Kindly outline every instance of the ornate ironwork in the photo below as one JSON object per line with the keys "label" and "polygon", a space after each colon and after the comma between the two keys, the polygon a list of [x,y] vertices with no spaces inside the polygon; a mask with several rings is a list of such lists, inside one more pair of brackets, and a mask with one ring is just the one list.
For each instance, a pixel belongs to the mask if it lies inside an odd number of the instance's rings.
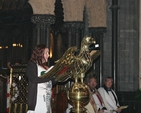
{"label": "ornate ironwork", "polygon": [[19,66],[12,66],[12,68],[10,70],[10,113],[21,113],[26,112],[27,108],[27,89],[28,85],[27,76],[25,74],[26,65],[21,65]]}
{"label": "ornate ironwork", "polygon": [[64,26],[67,28],[76,29],[82,29],[84,26],[83,22],[79,21],[71,21],[69,22],[65,22]]}
{"label": "ornate ironwork", "polygon": [[44,27],[45,24],[47,27],[48,23],[49,25],[54,24],[55,20],[55,16],[53,15],[49,15],[45,14],[45,15],[38,14],[34,14],[31,19],[32,22],[36,24],[40,24],[38,23],[42,24],[40,25]]}

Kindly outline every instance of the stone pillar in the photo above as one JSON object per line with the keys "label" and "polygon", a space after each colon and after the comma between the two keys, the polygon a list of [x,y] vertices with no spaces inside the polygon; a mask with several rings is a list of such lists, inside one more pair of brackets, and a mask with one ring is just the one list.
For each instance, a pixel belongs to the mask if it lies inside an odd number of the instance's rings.
{"label": "stone pillar", "polygon": [[82,31],[80,31],[83,27],[83,14],[85,2],[85,0],[62,0],[63,7],[64,11],[64,15],[65,27],[67,28],[68,32],[68,47],[73,46],[78,46],[76,47],[80,48],[81,39],[79,38],[83,37],[80,35],[83,33],[79,33]]}
{"label": "stone pillar", "polygon": [[54,24],[55,20],[54,12],[55,8],[55,0],[30,0],[28,1],[31,6],[33,10],[33,15],[31,19],[31,20],[35,25],[37,27],[33,27],[35,28],[33,32],[33,43],[32,48],[34,48],[34,46],[40,43],[46,44],[48,48],[49,46],[50,48],[50,25],[53,24]]}
{"label": "stone pillar", "polygon": [[35,40],[33,45],[36,45],[41,43],[47,45],[47,47],[51,48],[50,47],[50,25],[53,24],[54,24],[55,20],[55,16],[53,15],[44,15],[36,14],[32,16],[32,22],[36,25],[36,29],[33,34],[37,35],[35,37],[34,35],[34,40]]}
{"label": "stone pillar", "polygon": [[102,86],[103,84],[102,77],[103,79],[103,43],[104,33],[106,33],[106,27],[96,27],[98,28],[91,27],[90,29],[89,27],[89,31],[90,37],[91,35],[94,39],[95,38],[97,44],[99,44],[99,47],[95,49],[99,49],[100,51],[100,58],[96,60],[94,64],[93,65],[93,69],[96,77],[97,76],[99,79],[99,85]]}
{"label": "stone pillar", "polygon": [[141,0],[139,0],[140,2],[139,1],[140,5],[139,3],[139,10],[140,8],[139,13],[139,88],[141,88]]}
{"label": "stone pillar", "polygon": [[112,0],[112,4],[111,8],[112,12],[112,75],[114,82],[113,87],[114,85],[114,90],[117,91],[118,82],[117,79],[118,78],[117,75],[118,77],[117,70],[117,66],[118,68],[117,63],[118,65],[117,60],[117,44],[118,40],[117,42],[118,34],[118,11],[119,7],[118,4],[118,0]]}
{"label": "stone pillar", "polygon": [[94,75],[98,77],[99,79],[99,85],[102,86],[103,84],[103,80],[102,82],[103,78],[103,42],[104,34],[106,31],[106,7],[107,5],[106,0],[87,0],[86,2],[86,6],[88,14],[88,19],[89,35],[96,39],[96,41],[99,45],[99,48],[96,49],[100,49],[100,57],[93,63],[93,67]]}
{"label": "stone pillar", "polygon": [[81,31],[84,26],[83,22],[79,22],[78,21],[74,22],[65,22],[64,26],[68,29],[67,30],[68,35],[67,33],[68,39],[68,47],[74,46],[78,46],[76,47],[80,48],[81,39],[82,35],[82,32]]}
{"label": "stone pillar", "polygon": [[[63,7],[64,11],[64,20],[65,24],[64,25],[67,29],[68,44],[68,48],[72,46],[77,46],[78,50],[80,47],[81,40],[82,34],[82,32],[81,31],[84,25],[83,22],[83,14],[85,2],[85,0],[62,0]],[[68,82],[67,87],[69,88],[72,84],[71,82]],[[69,108],[72,106],[68,105],[68,108],[66,112],[67,113],[69,112]]]}
{"label": "stone pillar", "polygon": [[83,12],[84,17],[83,22],[84,20],[84,36],[89,36],[89,32],[88,23],[88,12],[86,6],[84,8],[84,14]]}

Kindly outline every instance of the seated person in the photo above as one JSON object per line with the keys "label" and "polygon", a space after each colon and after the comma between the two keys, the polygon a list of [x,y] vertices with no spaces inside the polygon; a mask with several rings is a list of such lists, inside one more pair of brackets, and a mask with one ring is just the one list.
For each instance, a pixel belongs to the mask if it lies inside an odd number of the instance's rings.
{"label": "seated person", "polygon": [[122,110],[118,107],[120,106],[118,100],[116,93],[115,93],[113,89],[112,91],[112,87],[111,89],[113,83],[113,79],[111,77],[107,77],[102,88],[101,86],[98,90],[102,97],[105,104],[106,108],[112,112],[113,113],[120,113],[121,111]]}
{"label": "seated person", "polygon": [[91,96],[90,102],[89,102],[87,106],[86,104],[87,113],[111,113],[108,111],[107,110],[104,103],[102,98],[100,94],[99,93],[96,88],[97,84],[97,82],[96,78],[92,76],[93,77],[89,77],[87,81],[87,85],[88,85],[90,90]]}

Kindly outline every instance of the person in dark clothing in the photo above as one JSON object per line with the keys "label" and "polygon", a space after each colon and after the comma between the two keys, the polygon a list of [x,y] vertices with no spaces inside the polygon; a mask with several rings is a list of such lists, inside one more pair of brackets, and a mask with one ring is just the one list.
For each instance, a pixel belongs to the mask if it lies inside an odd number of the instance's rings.
{"label": "person in dark clothing", "polygon": [[56,84],[55,78],[51,77],[52,78],[41,78],[39,77],[43,74],[41,73],[44,72],[48,70],[48,67],[46,66],[46,62],[48,62],[49,54],[49,50],[44,44],[40,44],[36,46],[35,49],[34,49],[29,62],[28,62],[26,70],[26,74],[28,78],[28,98],[27,102],[28,106],[28,110],[27,113],[51,113],[51,103],[52,87],[55,83]]}

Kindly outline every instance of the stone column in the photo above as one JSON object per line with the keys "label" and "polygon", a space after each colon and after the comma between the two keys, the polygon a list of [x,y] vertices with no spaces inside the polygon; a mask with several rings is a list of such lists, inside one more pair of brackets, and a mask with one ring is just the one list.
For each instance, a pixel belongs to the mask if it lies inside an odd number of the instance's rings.
{"label": "stone column", "polygon": [[80,31],[83,27],[83,14],[85,2],[85,0],[62,0],[63,7],[64,11],[64,17],[65,27],[67,28],[68,32],[68,47],[73,46],[77,46],[79,49],[81,41],[80,37],[82,37],[81,34],[83,33],[79,33],[82,31]]}
{"label": "stone column", "polygon": [[140,2],[139,1],[140,5],[139,3],[139,10],[140,8],[139,13],[139,88],[141,88],[141,0],[139,0]]}
{"label": "stone column", "polygon": [[96,77],[97,76],[99,79],[99,85],[102,86],[103,84],[102,77],[103,79],[103,43],[104,33],[106,33],[106,27],[96,27],[98,28],[94,27],[90,27],[92,28],[89,28],[89,32],[90,36],[93,36],[91,37],[95,38],[97,44],[99,44],[99,47],[95,49],[99,49],[100,51],[100,58],[95,61],[93,65],[93,69]]}
{"label": "stone column", "polygon": [[33,15],[31,19],[32,21],[35,25],[36,26],[33,33],[33,45],[32,45],[34,49],[34,46],[40,43],[46,44],[48,48],[49,47],[50,49],[50,25],[53,24],[54,24],[55,20],[54,12],[55,8],[55,0],[30,0],[28,1],[31,6],[33,10]]}
{"label": "stone column", "polygon": [[112,0],[112,4],[111,8],[112,14],[112,75],[114,82],[113,87],[116,92],[117,90],[118,83],[117,78],[118,78],[117,75],[118,77],[117,70],[117,66],[118,68],[117,63],[118,65],[117,60],[117,44],[118,40],[117,42],[118,34],[118,11],[119,7],[118,4],[118,0]]}
{"label": "stone column", "polygon": [[[68,44],[68,48],[72,46],[77,46],[78,50],[80,48],[81,38],[82,37],[81,34],[82,34],[81,31],[83,27],[83,14],[85,2],[85,0],[62,0],[63,7],[64,11],[64,19],[65,25],[64,25],[67,29]],[[67,86],[68,88],[74,83],[69,82],[68,82]],[[69,104],[68,106],[68,110],[67,108],[66,113],[69,113],[69,110],[71,106]]]}
{"label": "stone column", "polygon": [[95,74],[99,79],[99,85],[102,86],[103,84],[103,80],[102,82],[103,76],[103,42],[104,34],[106,31],[106,7],[107,5],[106,0],[87,0],[86,2],[86,6],[88,14],[88,19],[89,35],[96,39],[96,41],[99,45],[99,48],[96,49],[100,49],[100,58],[96,60],[93,64],[93,70]]}
{"label": "stone column", "polygon": [[35,40],[33,45],[36,45],[41,43],[47,45],[47,47],[51,48],[50,47],[50,25],[53,24],[54,24],[55,20],[55,16],[53,15],[46,15],[37,14],[33,15],[31,19],[32,19],[32,22],[36,25],[36,29],[34,33],[33,34],[37,35],[35,36]]}
{"label": "stone column", "polygon": [[65,22],[64,26],[68,29],[67,30],[68,35],[67,33],[68,39],[68,47],[75,46],[77,46],[78,50],[80,47],[81,39],[82,35],[81,31],[84,26],[83,22],[76,21],[72,22],[74,21],[70,22]]}

